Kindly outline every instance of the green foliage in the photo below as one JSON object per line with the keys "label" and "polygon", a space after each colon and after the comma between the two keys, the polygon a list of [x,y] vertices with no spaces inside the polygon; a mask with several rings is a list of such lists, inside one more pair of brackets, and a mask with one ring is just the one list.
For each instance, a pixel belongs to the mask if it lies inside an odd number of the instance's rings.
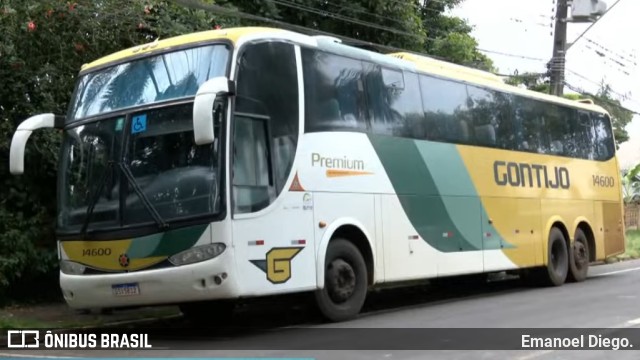
{"label": "green foliage", "polygon": [[[376,0],[364,1],[336,0],[328,2],[319,0],[234,0],[232,4],[244,13],[254,14],[313,29],[320,30],[364,41],[437,56],[452,62],[491,71],[494,70],[492,61],[477,50],[477,42],[471,35],[472,27],[462,19],[445,15],[445,11],[459,4],[462,0],[420,1]],[[259,22],[252,22],[256,24],[264,25]]]}
{"label": "green foliage", "polygon": [[421,13],[422,23],[428,37],[425,46],[426,53],[443,58],[455,63],[488,71],[495,72],[496,70],[491,59],[477,50],[477,41],[470,35],[473,29],[464,19],[444,15],[444,11],[450,9],[463,2],[463,0],[445,0],[441,1],[425,1],[420,9]]}
{"label": "green foliage", "polygon": [[640,164],[636,164],[635,166],[624,173],[622,177],[622,181],[623,199],[625,203],[630,203],[637,199],[640,195],[640,179],[638,175],[640,175]]}
{"label": "green foliage", "polygon": [[611,96],[611,89],[609,85],[603,83],[598,93],[594,96],[590,96],[596,104],[606,109],[611,116],[614,133],[618,147],[622,143],[629,140],[629,136],[625,128],[633,119],[633,113],[622,106],[619,100],[613,99]]}
{"label": "green foliage", "polygon": [[640,258],[640,230],[631,230],[626,232],[625,243],[625,249],[626,249],[625,253],[628,257],[633,258]]}

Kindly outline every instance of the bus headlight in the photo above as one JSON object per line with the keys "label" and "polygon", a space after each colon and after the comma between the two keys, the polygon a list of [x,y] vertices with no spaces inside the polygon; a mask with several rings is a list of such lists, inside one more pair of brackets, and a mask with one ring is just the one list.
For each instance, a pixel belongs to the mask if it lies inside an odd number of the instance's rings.
{"label": "bus headlight", "polygon": [[169,260],[173,265],[178,266],[199,262],[211,259],[216,257],[222,253],[226,248],[225,244],[221,243],[214,243],[211,244],[195,247],[184,251],[174,255],[169,258]]}
{"label": "bus headlight", "polygon": [[83,275],[87,267],[79,263],[67,260],[62,260],[60,263],[60,269],[64,274],[73,275]]}

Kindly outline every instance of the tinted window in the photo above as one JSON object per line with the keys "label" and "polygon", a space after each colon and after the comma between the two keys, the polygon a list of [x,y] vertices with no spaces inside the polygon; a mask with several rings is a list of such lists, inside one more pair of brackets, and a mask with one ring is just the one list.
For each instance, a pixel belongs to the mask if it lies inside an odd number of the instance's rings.
{"label": "tinted window", "polygon": [[426,126],[428,133],[426,139],[436,141],[440,141],[460,143],[466,144],[470,142],[471,136],[469,122],[467,117],[463,115],[466,111],[467,107],[467,93],[465,85],[460,83],[424,76],[420,76],[420,81]]}
{"label": "tinted window", "polygon": [[496,147],[504,149],[518,149],[519,146],[517,134],[519,130],[517,126],[517,122],[514,119],[515,112],[514,105],[514,96],[508,94],[492,91],[493,98],[493,102],[495,109],[495,115],[494,115],[496,130]]}
{"label": "tinted window", "polygon": [[574,140],[579,148],[579,153],[584,154],[583,157],[591,160],[598,159],[595,130],[591,114],[583,111],[578,111],[577,116],[573,118],[577,122],[572,126],[575,136]]}
{"label": "tinted window", "polygon": [[[367,128],[365,119],[369,119],[371,133],[434,141],[481,146],[587,159],[607,160],[615,155],[615,146],[609,118],[604,115],[582,111],[574,108],[496,91],[445,79],[421,75],[337,56],[305,50],[303,54],[307,108],[307,127],[309,131],[334,130],[362,130]],[[366,102],[362,101],[361,83],[364,78]],[[356,120],[347,122],[345,114]]]}
{"label": "tinted window", "polygon": [[416,74],[381,67],[367,64],[366,69],[366,90],[368,106],[370,110],[369,117],[371,121],[372,131],[377,134],[411,137],[415,136],[413,129],[422,125],[423,121],[423,114],[418,77]]}
{"label": "tinted window", "polygon": [[364,99],[362,74],[363,70],[361,61],[322,52],[307,49],[303,49],[302,55],[305,80],[306,127],[307,131],[350,130],[364,131],[367,129]]}
{"label": "tinted window", "polygon": [[496,136],[498,124],[497,113],[496,111],[492,92],[477,87],[467,86],[468,98],[467,102],[468,108],[466,116],[470,127],[470,131],[473,135],[473,144],[496,147]]}
{"label": "tinted window", "polygon": [[604,160],[612,158],[615,154],[615,144],[610,121],[608,117],[602,114],[592,114],[596,139],[597,154],[599,159]]}
{"label": "tinted window", "polygon": [[544,128],[544,115],[536,101],[525,98],[516,98],[514,103],[515,105],[515,116],[514,118],[517,131],[517,142],[515,148],[517,150],[540,153],[545,153],[548,148],[548,143],[546,138],[541,135]]}
{"label": "tinted window", "polygon": [[548,147],[545,147],[545,153],[555,155],[565,155],[568,153],[567,144],[567,138],[569,134],[569,122],[567,109],[555,105],[538,102],[538,106],[541,110],[541,114],[543,123],[543,131],[542,136],[546,138],[546,142],[548,143]]}
{"label": "tinted window", "polygon": [[234,117],[233,168],[234,203],[236,212],[251,212],[260,210],[269,205],[282,190],[292,168],[296,149],[299,128],[298,85],[294,46],[285,43],[267,42],[248,46],[241,56],[238,75],[235,115]]}

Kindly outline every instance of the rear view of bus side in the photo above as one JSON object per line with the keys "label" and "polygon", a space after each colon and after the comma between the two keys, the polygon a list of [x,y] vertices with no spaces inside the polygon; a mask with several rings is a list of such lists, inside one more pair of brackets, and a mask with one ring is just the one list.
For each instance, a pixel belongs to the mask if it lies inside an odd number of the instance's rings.
{"label": "rear view of bus side", "polygon": [[[305,89],[305,133],[301,146],[296,178],[305,190],[313,193],[315,222],[331,223],[338,220],[350,226],[334,237],[348,237],[362,250],[361,238],[367,239],[363,257],[369,256],[369,277],[376,283],[382,283],[519,269],[522,276],[535,282],[555,285],[586,279],[589,263],[625,251],[620,182],[610,118],[603,109],[590,103],[566,100],[509,86],[493,75],[405,53],[388,56],[368,53],[325,41],[319,49],[302,49]],[[323,229],[317,229],[316,240],[327,236]]]}

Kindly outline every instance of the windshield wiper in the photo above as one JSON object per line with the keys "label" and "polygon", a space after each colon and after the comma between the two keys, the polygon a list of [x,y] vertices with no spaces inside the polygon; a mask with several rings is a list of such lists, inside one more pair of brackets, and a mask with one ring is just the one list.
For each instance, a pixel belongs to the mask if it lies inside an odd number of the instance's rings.
{"label": "windshield wiper", "polygon": [[86,216],[82,226],[81,231],[82,238],[86,238],[86,231],[89,224],[96,205],[99,200],[103,190],[108,178],[112,176],[114,161],[109,161],[103,175],[99,186],[96,190],[87,210]]}
{"label": "windshield wiper", "polygon": [[158,226],[162,229],[168,228],[169,226],[164,220],[151,203],[148,198],[143,192],[140,188],[133,175],[130,171],[128,167],[123,163],[118,163],[119,167],[122,172],[125,176],[132,187],[143,203],[145,207],[149,212]]}

